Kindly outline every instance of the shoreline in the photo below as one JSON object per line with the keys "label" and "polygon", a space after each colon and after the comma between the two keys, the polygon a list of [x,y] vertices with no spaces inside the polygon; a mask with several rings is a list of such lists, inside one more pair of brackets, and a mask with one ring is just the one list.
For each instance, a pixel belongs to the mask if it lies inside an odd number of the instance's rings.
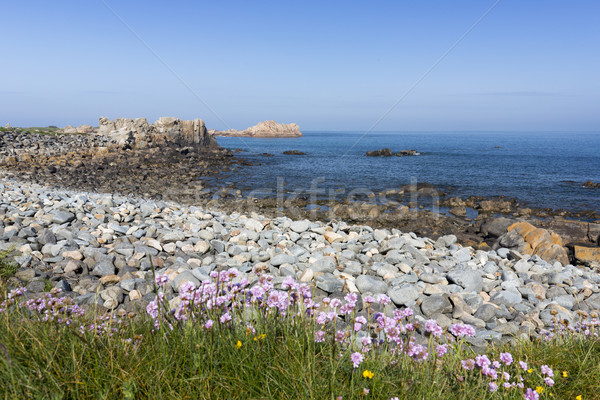
{"label": "shoreline", "polygon": [[572,322],[600,311],[600,275],[591,268],[544,261],[538,256],[527,256],[505,248],[487,251],[459,245],[455,235],[442,235],[436,240],[396,229],[375,229],[367,225],[355,225],[336,221],[322,222],[282,217],[271,218],[255,213],[225,212],[167,201],[154,201],[140,197],[56,189],[10,180],[1,185],[2,251],[17,245],[19,267],[15,277],[26,284],[31,296],[42,295],[47,280],[81,306],[106,311],[139,312],[151,301],[152,262],[158,273],[167,275],[172,283],[166,293],[170,306],[176,308],[179,303],[178,288],[184,282],[199,283],[210,278],[210,272],[234,268],[253,283],[262,272],[272,274],[277,287],[287,276],[314,286],[316,299],[356,292],[360,295],[387,295],[392,302],[381,311],[392,312],[397,307],[413,307],[418,320],[435,319],[444,329],[454,323],[467,323],[478,329],[472,345],[485,347],[488,341],[510,341],[518,337],[536,337],[559,320]]}
{"label": "shoreline", "polygon": [[484,250],[492,249],[511,222],[527,221],[538,227],[557,232],[563,239],[565,245],[582,245],[600,248],[600,213],[591,210],[585,213],[526,207],[516,199],[473,196],[467,198],[453,197],[439,188],[425,182],[414,183],[400,188],[375,192],[367,189],[356,191],[328,191],[318,187],[319,180],[308,188],[292,190],[287,189],[283,178],[276,183],[276,188],[248,191],[234,185],[223,184],[231,174],[244,175],[246,167],[254,165],[242,157],[235,156],[236,151],[218,147],[204,148],[167,144],[140,148],[123,145],[107,136],[97,135],[62,135],[56,136],[26,133],[14,129],[0,132],[5,147],[0,154],[0,170],[5,177],[61,188],[139,196],[150,199],[175,201],[180,203],[216,208],[226,212],[255,212],[272,217],[288,216],[294,219],[305,219],[325,221],[336,220],[369,225],[375,228],[397,228],[435,239],[448,234],[456,235],[460,244]]}

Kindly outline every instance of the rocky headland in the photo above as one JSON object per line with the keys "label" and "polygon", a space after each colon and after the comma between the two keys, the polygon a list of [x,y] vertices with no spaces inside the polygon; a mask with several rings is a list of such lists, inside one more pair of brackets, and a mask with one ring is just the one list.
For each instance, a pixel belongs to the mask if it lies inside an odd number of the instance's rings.
{"label": "rocky headland", "polygon": [[209,133],[214,136],[248,137],[278,138],[280,137],[285,138],[298,137],[303,136],[297,124],[293,123],[287,124],[283,124],[270,120],[268,121],[261,122],[256,125],[243,130],[238,130],[232,129],[224,131],[213,130],[209,130]]}
{"label": "rocky headland", "polygon": [[[3,129],[0,133],[0,168],[5,176],[52,186],[104,192],[115,192],[161,198],[195,199],[204,189],[201,178],[217,175],[221,172],[226,171],[245,161],[232,157],[232,152],[218,146],[214,138],[208,134],[202,120],[184,121],[173,118],[160,118],[155,124],[148,124],[145,119],[118,119],[111,121],[106,118],[100,118],[99,131],[91,134],[59,134],[54,131],[39,133],[17,128]],[[174,196],[171,191],[179,193]]]}

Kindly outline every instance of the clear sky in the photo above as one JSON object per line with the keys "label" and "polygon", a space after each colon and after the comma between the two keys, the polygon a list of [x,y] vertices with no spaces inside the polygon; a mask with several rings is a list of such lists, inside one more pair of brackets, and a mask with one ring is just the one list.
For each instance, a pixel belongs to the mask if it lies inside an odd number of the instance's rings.
{"label": "clear sky", "polygon": [[600,131],[600,1],[531,1],[509,0],[441,1],[132,1],[121,0],[31,1],[1,1],[0,7],[0,124],[10,123],[15,126],[97,124],[98,117],[147,117],[151,123],[160,116],[174,116],[184,119],[203,118],[209,128],[245,128],[265,119],[298,123],[302,130],[513,130]]}

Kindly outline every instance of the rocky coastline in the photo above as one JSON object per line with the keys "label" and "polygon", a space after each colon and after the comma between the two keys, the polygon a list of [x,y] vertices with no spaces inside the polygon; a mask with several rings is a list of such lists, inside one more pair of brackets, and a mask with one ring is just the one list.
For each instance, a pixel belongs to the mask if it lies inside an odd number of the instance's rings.
{"label": "rocky coastline", "polygon": [[[313,285],[316,297],[339,297],[347,293],[389,296],[392,302],[381,311],[392,312],[395,307],[412,307],[420,319],[435,318],[443,328],[458,322],[474,325],[479,331],[472,343],[483,346],[489,340],[511,340],[517,337],[535,337],[559,321],[577,322],[580,318],[597,316],[600,305],[599,246],[600,224],[554,217],[535,218],[536,210],[525,210],[511,199],[449,198],[430,185],[416,184],[359,199],[347,199],[310,207],[315,202],[306,195],[259,199],[242,196],[240,189],[204,187],[203,180],[232,168],[242,168],[245,162],[213,144],[200,120],[185,123],[170,118],[149,126],[145,120],[104,121],[102,134],[47,135],[11,128],[0,131],[0,164],[4,178],[0,188],[0,250],[11,251],[19,267],[14,279],[27,286],[31,297],[40,294],[50,286],[59,288],[81,306],[107,311],[139,312],[151,299],[152,265],[172,281],[167,297],[175,308],[179,286],[187,280],[196,284],[210,278],[211,271],[236,268],[253,283],[261,272],[273,275],[278,285],[288,276]],[[448,216],[418,207],[417,197],[434,198],[454,212]],[[461,208],[477,210],[476,218],[466,218]]]}
{"label": "rocky coastline", "polygon": [[[426,183],[416,183],[399,188],[347,197],[317,198],[306,192],[286,191],[256,198],[236,186],[222,184],[228,175],[242,173],[242,168],[252,164],[217,145],[207,133],[201,120],[184,122],[171,118],[165,118],[150,126],[145,119],[124,119],[112,121],[101,119],[104,133],[66,135],[34,133],[16,128],[5,128],[0,134],[0,169],[4,177],[54,187],[137,196],[217,208],[229,212],[256,212],[270,217],[287,216],[294,219],[339,220],[381,228],[396,228],[436,239],[443,235],[454,234],[462,244],[486,250],[491,249],[512,223],[524,221],[556,233],[560,236],[572,262],[577,263],[574,246],[600,247],[600,216],[597,212],[575,213],[562,210],[537,209],[524,206],[514,199],[471,196],[465,199],[449,196],[440,189]],[[181,129],[189,127],[185,135]]]}
{"label": "rocky coastline", "polygon": [[[594,268],[544,260],[538,255],[528,256],[506,246],[487,251],[459,245],[455,235],[444,235],[435,240],[395,229],[374,229],[370,226],[331,221],[327,223],[281,217],[271,218],[256,214],[230,213],[177,203],[106,194],[50,189],[37,185],[8,180],[0,185],[0,250],[11,251],[19,267],[14,278],[27,287],[29,296],[38,296],[50,287],[58,288],[82,307],[101,311],[141,312],[152,298],[153,266],[157,273],[166,274],[171,282],[165,293],[173,309],[180,301],[177,294],[182,282],[197,284],[210,278],[210,272],[236,268],[252,284],[262,272],[272,275],[277,286],[289,277],[314,285],[315,298],[340,297],[349,292],[360,296],[385,295],[392,301],[380,311],[392,313],[395,308],[412,307],[419,322],[434,318],[444,329],[455,323],[467,323],[477,328],[477,335],[469,340],[477,346],[485,346],[488,341],[502,341],[539,336],[559,322],[575,323],[581,319],[597,317],[600,306],[600,276]],[[516,224],[511,231],[529,227]]]}

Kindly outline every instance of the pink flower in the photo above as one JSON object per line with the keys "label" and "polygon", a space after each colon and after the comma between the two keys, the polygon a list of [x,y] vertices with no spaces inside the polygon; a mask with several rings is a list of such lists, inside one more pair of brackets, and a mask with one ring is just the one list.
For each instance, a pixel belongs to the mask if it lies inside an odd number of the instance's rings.
{"label": "pink flower", "polygon": [[335,298],[330,301],[330,307],[334,309],[340,306],[341,306],[342,303],[340,299]]}
{"label": "pink flower", "polygon": [[519,365],[523,370],[527,370],[528,368],[528,364],[526,362],[522,361],[521,362],[520,360]]}
{"label": "pink flower", "polygon": [[486,355],[480,355],[476,356],[476,364],[481,368],[492,365],[491,364],[491,362],[489,359]]}
{"label": "pink flower", "polygon": [[211,329],[213,325],[213,322],[210,318],[207,322],[206,320],[205,327],[207,329]]}
{"label": "pink flower", "polygon": [[438,357],[441,357],[445,355],[448,351],[448,345],[446,344],[441,344],[443,345],[438,345],[436,348],[436,350]]}
{"label": "pink flower", "polygon": [[344,298],[347,303],[352,305],[352,307],[355,307],[358,297],[356,293],[349,293],[351,294],[347,294]]}
{"label": "pink flower", "polygon": [[443,332],[442,328],[438,325],[436,321],[432,319],[430,319],[425,322],[425,327],[426,331],[430,333],[434,336],[437,337],[441,336]]}
{"label": "pink flower", "polygon": [[547,386],[552,387],[554,384],[554,380],[552,378],[548,377],[547,376],[544,380]]}
{"label": "pink flower", "polygon": [[340,312],[343,314],[349,314],[353,312],[354,306],[348,303],[343,305],[340,308]]}
{"label": "pink flower", "polygon": [[481,370],[481,373],[486,376],[488,376],[493,379],[496,380],[498,377],[496,370],[487,366],[483,366]]}
{"label": "pink flower", "polygon": [[361,364],[364,359],[364,356],[359,352],[355,352],[351,354],[351,360],[353,363],[353,367],[356,368]]}
{"label": "pink flower", "polygon": [[230,312],[226,312],[220,317],[220,321],[221,323],[225,323],[232,320],[230,319],[232,319],[229,313]]}
{"label": "pink flower", "polygon": [[375,298],[373,296],[369,295],[368,295],[363,298],[363,302],[366,304],[370,304],[375,302]]}
{"label": "pink flower", "polygon": [[156,319],[158,316],[159,311],[158,306],[157,300],[156,299],[150,302],[149,302],[146,309],[148,314],[154,319]]}
{"label": "pink flower", "polygon": [[472,326],[464,324],[455,324],[451,326],[450,331],[454,336],[459,337],[471,337],[475,335],[475,330]]}
{"label": "pink flower", "polygon": [[549,377],[553,377],[554,375],[553,370],[546,365],[542,365],[541,368],[541,372]]}
{"label": "pink flower", "polygon": [[315,319],[318,324],[325,324],[327,321],[327,314],[323,312],[320,312]]}
{"label": "pink flower", "polygon": [[473,370],[475,366],[475,361],[472,359],[466,359],[468,360],[463,360],[461,361],[462,367],[466,370]]}
{"label": "pink flower", "polygon": [[494,382],[491,382],[487,385],[489,386],[489,390],[490,392],[494,392],[498,389],[498,385]]}
{"label": "pink flower", "polygon": [[325,340],[325,332],[321,330],[320,330],[316,332],[315,333],[315,342],[324,342]]}
{"label": "pink flower", "polygon": [[383,294],[379,294],[377,298],[378,302],[382,305],[385,305],[390,304],[391,300],[387,295]]}
{"label": "pink flower", "polygon": [[163,274],[163,275],[160,274],[155,276],[155,281],[158,286],[162,286],[166,284],[169,280],[168,276]]}
{"label": "pink flower", "polygon": [[531,389],[532,388],[527,388],[527,390],[525,394],[524,395],[524,399],[527,400],[539,400],[539,395],[536,391]]}
{"label": "pink flower", "polygon": [[282,283],[282,289],[286,290],[290,288],[296,288],[297,286],[296,281],[290,276],[289,276],[285,278]]}
{"label": "pink flower", "polygon": [[501,353],[499,359],[500,357],[500,361],[501,361],[507,365],[509,365],[513,362],[513,358],[511,354],[507,352],[505,353]]}

